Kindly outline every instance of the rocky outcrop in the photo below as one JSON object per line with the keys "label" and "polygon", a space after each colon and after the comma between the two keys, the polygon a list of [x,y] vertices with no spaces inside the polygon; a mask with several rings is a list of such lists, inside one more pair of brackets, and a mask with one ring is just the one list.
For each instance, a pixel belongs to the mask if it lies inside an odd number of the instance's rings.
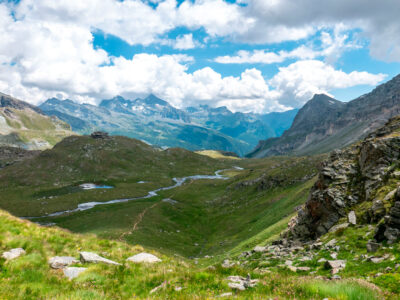
{"label": "rocky outcrop", "polygon": [[[362,219],[366,222],[381,222],[380,236],[390,240],[398,239],[400,232],[400,200],[393,203],[394,191],[385,194],[381,200],[383,187],[387,188],[388,182],[396,176],[396,170],[399,166],[400,148],[400,116],[392,119],[383,127],[371,134],[360,143],[356,145],[341,151],[333,151],[328,159],[322,164],[318,179],[311,191],[309,198],[296,217],[291,220],[285,236],[294,239],[306,240],[316,238],[328,232],[342,218],[348,218],[349,213],[355,205],[364,202],[370,203],[370,208],[359,217],[354,211],[349,215],[349,223],[356,223],[356,219]],[[392,206],[388,215],[384,217],[387,213],[385,206]]]}

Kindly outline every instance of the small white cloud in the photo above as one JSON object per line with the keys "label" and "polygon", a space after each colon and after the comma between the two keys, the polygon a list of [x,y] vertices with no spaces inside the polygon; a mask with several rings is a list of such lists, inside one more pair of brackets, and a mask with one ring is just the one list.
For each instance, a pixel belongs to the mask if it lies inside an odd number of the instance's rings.
{"label": "small white cloud", "polygon": [[174,49],[183,50],[191,49],[195,48],[198,44],[198,42],[193,40],[193,34],[190,33],[190,34],[181,35],[177,37],[173,46]]}

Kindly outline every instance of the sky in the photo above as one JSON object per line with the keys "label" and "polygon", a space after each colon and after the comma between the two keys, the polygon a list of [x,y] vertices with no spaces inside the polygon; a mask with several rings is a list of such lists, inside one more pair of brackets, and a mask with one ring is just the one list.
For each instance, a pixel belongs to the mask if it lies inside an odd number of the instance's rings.
{"label": "sky", "polygon": [[52,97],[94,104],[117,95],[132,99],[153,93],[178,108],[207,104],[215,107],[226,106],[233,111],[264,113],[302,107],[315,93],[324,93],[343,101],[349,101],[369,91],[400,73],[400,0],[366,0],[155,0],[30,0],[8,1],[0,0],[0,91],[36,105]]}

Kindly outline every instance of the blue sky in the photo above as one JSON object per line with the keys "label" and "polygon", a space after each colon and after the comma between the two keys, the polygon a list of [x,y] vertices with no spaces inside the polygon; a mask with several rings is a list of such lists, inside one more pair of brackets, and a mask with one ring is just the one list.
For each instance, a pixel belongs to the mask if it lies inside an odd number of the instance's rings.
{"label": "blue sky", "polygon": [[326,0],[323,7],[318,0],[273,0],[269,1],[259,0],[226,1],[222,0],[147,0],[117,0],[67,1],[22,0],[18,1],[0,1],[0,33],[3,39],[0,49],[0,90],[35,104],[45,101],[49,97],[69,98],[79,102],[97,103],[102,99],[120,95],[130,98],[140,97],[152,92],[177,107],[205,104],[216,106],[225,105],[233,111],[271,112],[300,107],[316,93],[325,93],[343,101],[354,99],[400,73],[400,24],[396,12],[400,10],[400,1],[385,0],[378,3],[366,3],[362,1]]}

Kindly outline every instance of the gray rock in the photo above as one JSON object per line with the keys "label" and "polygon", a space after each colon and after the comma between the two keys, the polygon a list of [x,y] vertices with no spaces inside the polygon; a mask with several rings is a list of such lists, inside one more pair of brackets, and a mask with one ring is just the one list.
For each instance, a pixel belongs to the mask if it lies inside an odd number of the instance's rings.
{"label": "gray rock", "polygon": [[80,252],[80,260],[84,263],[102,263],[114,265],[122,265],[118,263],[108,259],[102,257],[97,254],[90,252]]}
{"label": "gray rock", "polygon": [[87,268],[79,267],[67,267],[63,269],[63,271],[64,275],[71,280],[79,276],[79,274],[80,274],[86,270],[87,270]]}
{"label": "gray rock", "polygon": [[22,255],[26,254],[25,250],[22,248],[16,248],[12,249],[3,253],[2,256],[3,258],[7,260],[11,260],[17,258]]}
{"label": "gray rock", "polygon": [[353,225],[356,225],[357,223],[356,219],[356,215],[354,211],[350,211],[348,215],[348,222]]}
{"label": "gray rock", "polygon": [[126,259],[128,261],[136,263],[155,263],[163,261],[156,256],[148,253],[143,253],[145,252],[132,256]]}
{"label": "gray rock", "polygon": [[380,247],[380,244],[375,242],[370,241],[366,244],[367,252],[372,253],[376,252]]}
{"label": "gray rock", "polygon": [[330,240],[328,243],[327,242],[325,246],[328,248],[334,247],[335,246],[337,242],[336,239],[334,239]]}
{"label": "gray rock", "polygon": [[49,259],[49,263],[51,268],[56,269],[61,269],[68,266],[72,264],[79,263],[79,260],[75,259],[74,257],[70,257],[66,256],[62,257],[57,256]]}
{"label": "gray rock", "polygon": [[235,265],[237,264],[235,262],[231,262],[231,261],[226,259],[226,261],[225,259],[221,265],[223,268],[230,268],[234,266]]}
{"label": "gray rock", "polygon": [[372,257],[368,260],[370,261],[377,264],[378,263],[380,263],[386,259],[383,257]]}
{"label": "gray rock", "polygon": [[247,278],[240,276],[229,276],[228,279],[230,281],[227,285],[233,289],[244,290],[248,288],[255,287],[257,284],[259,280],[250,278],[250,275],[248,275]]}
{"label": "gray rock", "polygon": [[325,268],[330,269],[341,269],[345,268],[346,264],[346,261],[344,260],[329,260],[325,262]]}
{"label": "gray rock", "polygon": [[259,253],[266,252],[267,248],[267,247],[260,246],[256,246],[253,250],[254,252]]}
{"label": "gray rock", "polygon": [[343,224],[339,224],[332,227],[329,231],[330,232],[335,232],[341,229],[344,229],[348,227],[349,225],[349,223],[341,223]]}

